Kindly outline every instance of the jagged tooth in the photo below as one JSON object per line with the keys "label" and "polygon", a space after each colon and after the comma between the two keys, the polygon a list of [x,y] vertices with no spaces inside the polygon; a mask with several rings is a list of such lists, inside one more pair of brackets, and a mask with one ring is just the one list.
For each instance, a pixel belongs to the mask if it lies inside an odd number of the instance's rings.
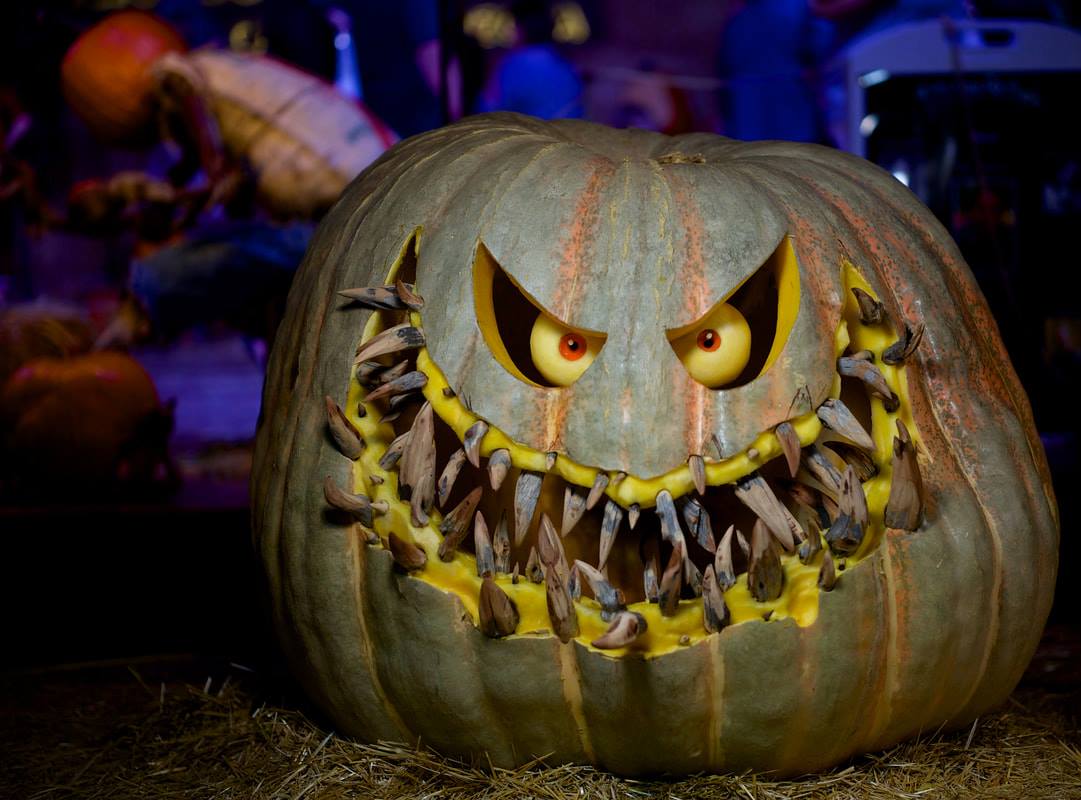
{"label": "jagged tooth", "polygon": [[494,451],[489,455],[488,466],[488,472],[492,489],[498,491],[506,477],[511,465],[511,459],[509,451],[503,447]]}
{"label": "jagged tooth", "polygon": [[668,563],[661,578],[658,598],[661,614],[665,616],[673,616],[677,609],[682,585],[684,553],[684,544],[681,539],[675,543]]}
{"label": "jagged tooth", "polygon": [[434,413],[430,403],[425,403],[415,419],[402,457],[399,478],[399,498],[410,501],[412,522],[415,526],[427,524],[434,498],[436,449],[434,437]]}
{"label": "jagged tooth", "polygon": [[546,453],[546,470],[551,471],[554,467],[556,463],[558,455],[557,451],[550,451]]}
{"label": "jagged tooth", "polygon": [[628,646],[645,633],[647,626],[645,618],[636,612],[623,611],[616,615],[604,634],[591,642],[592,646],[601,649],[616,649]]}
{"label": "jagged tooth", "polygon": [[714,562],[712,566],[717,585],[722,593],[731,588],[737,581],[732,550],[735,533],[735,525],[730,525],[723,536],[714,554]]}
{"label": "jagged tooth", "polygon": [[688,467],[695,487],[699,494],[704,494],[706,490],[705,462],[703,457],[698,454],[693,454],[688,457]]}
{"label": "jagged tooth", "polygon": [[387,367],[379,361],[368,360],[357,364],[355,372],[355,376],[359,384],[366,386],[378,382],[379,376],[385,372]]}
{"label": "jagged tooth", "polygon": [[331,437],[340,453],[354,461],[360,457],[366,445],[362,436],[355,426],[347,418],[343,410],[334,401],[331,397],[326,396],[325,401],[327,421]]}
{"label": "jagged tooth", "polygon": [[825,538],[830,550],[841,556],[849,555],[858,548],[863,539],[865,529],[848,513],[840,511],[826,532]]}
{"label": "jagged tooth", "polygon": [[438,553],[441,560],[450,561],[454,553],[466,536],[474,513],[482,495],[483,488],[478,486],[474,489],[451,511],[445,516],[439,526],[444,538],[440,545]]}
{"label": "jagged tooth", "polygon": [[564,578],[568,573],[569,569],[561,538],[557,533],[554,526],[546,514],[542,513],[540,525],[538,531],[538,541],[537,545],[541,562],[549,570],[553,568],[557,569]]}
{"label": "jagged tooth", "polygon": [[540,493],[543,476],[532,472],[522,471],[519,475],[515,488],[514,505],[515,529],[514,539],[516,545],[520,545],[527,533],[532,520]]}
{"label": "jagged tooth", "polygon": [[861,288],[854,288],[851,290],[857,301],[861,323],[865,325],[876,325],[882,322],[884,315],[884,309],[883,304]]}
{"label": "jagged tooth", "polygon": [[623,519],[623,510],[616,502],[609,500],[606,504],[601,525],[599,548],[599,566],[602,570],[606,564]]}
{"label": "jagged tooth", "polygon": [[888,527],[912,531],[916,530],[921,524],[923,513],[923,493],[922,480],[915,447],[905,425],[901,420],[897,420],[898,435],[893,439],[892,473],[889,497],[885,509],[885,523]]}
{"label": "jagged tooth", "polygon": [[467,458],[473,466],[479,468],[480,449],[481,443],[489,429],[488,424],[482,420],[478,420],[466,431],[463,442],[463,447],[466,453]]}
{"label": "jagged tooth", "polygon": [[718,632],[731,623],[730,614],[724,599],[723,592],[715,575],[713,565],[707,567],[703,580],[703,620],[705,629],[710,633]]}
{"label": "jagged tooth", "polygon": [[617,485],[623,481],[627,477],[627,473],[623,471],[619,471],[613,476],[611,481],[612,485]]}
{"label": "jagged tooth", "polygon": [[390,424],[397,420],[401,415],[401,410],[396,410],[394,411],[388,411],[388,413],[381,415],[379,419],[379,424]]}
{"label": "jagged tooth", "polygon": [[396,564],[406,571],[413,571],[423,569],[427,561],[427,557],[424,551],[418,546],[399,537],[392,531],[388,535],[388,548]]}
{"label": "jagged tooth", "polygon": [[836,585],[837,575],[833,558],[831,553],[828,549],[824,551],[822,563],[819,572],[817,582],[818,587],[824,591],[830,591]]}
{"label": "jagged tooth", "polygon": [[415,287],[398,279],[395,283],[395,291],[402,304],[412,310],[420,310],[424,305],[424,301],[422,297],[415,292]]}
{"label": "jagged tooth", "polygon": [[516,585],[519,583],[520,575],[520,571],[519,562],[516,561],[513,568],[511,575],[512,584]]}
{"label": "jagged tooth", "polygon": [[780,559],[773,541],[764,523],[760,520],[756,520],[751,537],[751,550],[747,581],[749,591],[757,602],[768,602],[779,597],[783,589],[784,578]]}
{"label": "jagged tooth", "polygon": [[817,480],[830,492],[835,495],[839,495],[842,488],[842,475],[830,460],[815,444],[803,450],[802,462],[810,474]]}
{"label": "jagged tooth", "polygon": [[579,629],[575,607],[569,591],[558,571],[554,569],[547,569],[545,573],[546,597],[549,616],[554,632],[563,643],[567,643],[571,639],[578,635]]}
{"label": "jagged tooth", "polygon": [[842,492],[839,498],[839,507],[842,512],[850,515],[856,523],[862,526],[867,526],[869,514],[866,498],[860,481],[853,467],[848,465],[843,476]]}
{"label": "jagged tooth", "polygon": [[820,529],[815,521],[811,520],[807,537],[798,549],[798,556],[801,563],[805,564],[809,563],[822,548],[822,538]]}
{"label": "jagged tooth", "polygon": [[590,586],[596,600],[602,609],[602,618],[607,621],[624,607],[624,599],[621,592],[610,583],[599,570],[580,560],[576,560],[574,566],[578,571],[579,575],[584,576]]}
{"label": "jagged tooth", "polygon": [[393,286],[379,286],[377,287],[362,287],[339,290],[339,295],[365,308],[376,310],[383,310],[396,311],[403,310],[407,308]]}
{"label": "jagged tooth", "polygon": [[411,360],[407,358],[394,365],[384,369],[374,376],[376,383],[380,386],[399,378],[408,372],[411,364]]}
{"label": "jagged tooth", "polygon": [[324,480],[324,498],[331,507],[350,514],[363,525],[370,527],[372,523],[373,515],[372,503],[366,495],[349,493],[339,487],[329,475]]}
{"label": "jagged tooth", "polygon": [[371,391],[365,398],[366,402],[373,402],[391,395],[398,395],[418,391],[426,385],[428,379],[424,373],[419,371],[411,371],[390,380]]}
{"label": "jagged tooth", "polygon": [[536,547],[531,548],[526,567],[526,575],[529,580],[534,583],[541,583],[544,579],[544,574]]}
{"label": "jagged tooth", "polygon": [[510,571],[510,561],[511,551],[509,529],[505,510],[501,515],[492,538],[492,543],[494,554],[495,569],[497,573],[506,573]]}
{"label": "jagged tooth", "polygon": [[378,463],[381,468],[388,471],[394,468],[402,456],[409,439],[411,432],[406,431],[395,438],[387,448],[384,453],[380,458]]}
{"label": "jagged tooth", "polygon": [[567,583],[567,587],[572,599],[576,601],[580,599],[581,595],[581,584],[580,575],[576,565],[572,565],[568,573]]}
{"label": "jagged tooth", "polygon": [[590,510],[594,508],[604,494],[610,480],[608,474],[599,471],[596,477],[586,499],[586,509]]}
{"label": "jagged tooth", "polygon": [[359,346],[355,356],[356,363],[374,359],[384,355],[410,349],[422,347],[426,344],[422,330],[407,323],[403,323],[387,329]]}
{"label": "jagged tooth", "polygon": [[797,541],[803,538],[803,532],[798,522],[791,515],[773,492],[766,481],[759,475],[755,474],[744,478],[737,482],[734,495],[755,514],[765,524],[786,551],[793,551]]}
{"label": "jagged tooth", "polygon": [[481,631],[487,636],[494,638],[504,637],[514,633],[519,621],[519,613],[514,602],[497,584],[490,576],[485,576],[482,582],[478,602],[478,613]]}
{"label": "jagged tooth", "polygon": [[635,527],[640,516],[640,505],[637,503],[632,503],[628,510],[628,521],[629,527],[632,531]]}
{"label": "jagged tooth", "polygon": [[798,435],[794,427],[790,422],[786,421],[775,427],[775,434],[784,454],[791,477],[795,477],[798,471],[802,446]]}
{"label": "jagged tooth", "polygon": [[495,573],[495,560],[494,551],[487,524],[482,512],[478,510],[474,517],[474,536],[475,558],[478,577],[492,577]]}
{"label": "jagged tooth", "polygon": [[685,551],[683,563],[683,583],[688,586],[694,596],[699,598],[702,594],[702,573],[694,563],[689,554]]}
{"label": "jagged tooth", "polygon": [[650,602],[657,602],[659,597],[659,579],[660,575],[659,560],[659,542],[652,534],[643,537],[640,544],[641,548],[640,554],[643,565],[643,572],[644,592],[646,599]]}
{"label": "jagged tooth", "polygon": [[655,500],[656,504],[656,512],[660,520],[662,537],[674,546],[678,543],[684,543],[684,537],[672,497],[668,490],[663,489],[657,493]]}
{"label": "jagged tooth", "polygon": [[798,481],[794,481],[785,487],[787,491],[794,501],[809,510],[816,513],[820,503],[818,491],[812,487]]}
{"label": "jagged tooth", "polygon": [[561,535],[565,536],[572,531],[586,511],[586,497],[568,485],[565,489],[561,525]]}
{"label": "jagged tooth", "polygon": [[878,468],[872,457],[866,450],[846,442],[834,441],[828,443],[829,449],[833,450],[841,459],[854,468],[860,481],[866,481],[878,474]]}
{"label": "jagged tooth", "polygon": [[410,392],[403,394],[399,394],[391,397],[388,403],[388,414],[382,416],[380,422],[389,422],[396,418],[406,406],[423,401],[424,399],[422,392]]}
{"label": "jagged tooth", "polygon": [[371,506],[373,513],[378,516],[381,516],[385,514],[389,511],[389,504],[384,500],[380,500],[376,501],[372,501]]}
{"label": "jagged tooth", "polygon": [[817,415],[823,424],[829,429],[843,436],[859,447],[869,451],[874,451],[874,443],[871,437],[847,406],[839,399],[830,398],[823,402],[817,410]]}
{"label": "jagged tooth", "polygon": [[459,447],[449,459],[437,482],[437,504],[442,508],[449,497],[455,483],[466,460],[465,450]]}
{"label": "jagged tooth", "polygon": [[711,553],[715,552],[716,546],[708,511],[693,497],[688,499],[683,506],[683,518],[692,537],[706,550]]}
{"label": "jagged tooth", "polygon": [[736,529],[735,534],[736,542],[746,560],[750,558],[750,544],[740,529]]}
{"label": "jagged tooth", "polygon": [[863,382],[870,392],[881,399],[885,408],[889,411],[894,411],[899,405],[899,400],[889,387],[883,375],[872,362],[845,356],[838,359],[837,370],[842,376],[856,378]]}
{"label": "jagged tooth", "polygon": [[904,328],[904,333],[901,338],[884,350],[882,354],[882,360],[886,365],[896,366],[902,364],[913,355],[922,340],[924,332],[924,326],[921,322],[915,329],[911,328],[906,324]]}

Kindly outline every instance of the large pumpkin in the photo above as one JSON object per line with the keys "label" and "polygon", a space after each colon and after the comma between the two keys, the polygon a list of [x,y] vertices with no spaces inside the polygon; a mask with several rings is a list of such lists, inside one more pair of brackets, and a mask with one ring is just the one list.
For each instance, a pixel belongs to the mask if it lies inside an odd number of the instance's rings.
{"label": "large pumpkin", "polygon": [[253,481],[255,537],[266,571],[277,629],[300,680],[343,731],[367,739],[410,740],[508,768],[539,756],[631,774],[756,769],[801,773],[924,731],[967,723],[1008,696],[1033,652],[1051,601],[1057,550],[1057,512],[1029,407],[971,274],[944,230],[906,188],[867,162],[825,148],[776,142],[740,143],[701,133],[677,137],[502,114],[478,117],[403,142],[360,176],[324,221],[298,275],[269,366]]}

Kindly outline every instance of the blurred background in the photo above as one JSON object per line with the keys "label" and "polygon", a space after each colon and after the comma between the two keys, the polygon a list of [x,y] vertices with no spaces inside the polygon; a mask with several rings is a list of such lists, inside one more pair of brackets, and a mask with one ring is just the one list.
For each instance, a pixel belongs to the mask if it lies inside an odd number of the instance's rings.
{"label": "blurred background", "polygon": [[[59,0],[5,4],[0,13],[0,530],[6,551],[2,599],[10,614],[7,666],[163,652],[227,652],[238,658],[266,647],[249,542],[247,480],[265,360],[292,276],[315,224],[349,180],[394,142],[474,112],[502,109],[678,133],[706,130],[741,139],[783,138],[824,144],[867,156],[913,189],[951,231],[984,289],[1032,403],[1055,478],[1063,522],[1062,587],[1076,576],[1079,461],[1078,375],[1081,370],[1081,303],[1070,233],[1081,229],[1081,143],[1074,108],[1081,91],[1081,2],[998,0],[602,0],[518,2],[309,0]],[[1055,619],[1073,619],[1079,602],[1063,588]]]}

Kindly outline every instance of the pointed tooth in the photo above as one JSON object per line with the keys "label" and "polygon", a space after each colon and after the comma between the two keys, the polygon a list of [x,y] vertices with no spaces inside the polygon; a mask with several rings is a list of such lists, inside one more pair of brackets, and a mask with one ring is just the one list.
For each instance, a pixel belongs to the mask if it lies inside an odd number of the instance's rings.
{"label": "pointed tooth", "polygon": [[372,523],[373,513],[372,503],[366,495],[349,493],[339,487],[330,475],[326,475],[324,483],[324,497],[327,503],[334,508],[349,514],[363,525],[370,527]]}
{"label": "pointed tooth", "polygon": [[391,395],[398,395],[417,391],[423,388],[427,383],[428,377],[421,371],[412,371],[390,380],[373,390],[365,397],[365,401],[370,403]]}
{"label": "pointed tooth", "polygon": [[424,335],[421,330],[407,323],[403,323],[387,329],[363,343],[358,347],[355,357],[356,363],[374,359],[387,354],[423,347],[425,343]]}
{"label": "pointed tooth", "polygon": [[601,526],[599,549],[599,566],[603,569],[606,564],[623,519],[623,509],[613,501],[609,500],[606,504]]}
{"label": "pointed tooth", "polygon": [[655,496],[656,512],[660,520],[662,537],[674,546],[678,543],[684,543],[684,538],[672,497],[668,490],[663,489]]}
{"label": "pointed tooth", "polygon": [[627,478],[627,473],[623,471],[619,471],[613,476],[611,481],[612,485],[617,485]]}
{"label": "pointed tooth", "polygon": [[798,522],[794,519],[774,493],[765,480],[759,475],[755,474],[744,478],[736,483],[735,496],[761,519],[786,551],[793,551],[797,540],[802,539],[804,534]]}
{"label": "pointed tooth", "polygon": [[435,485],[435,468],[436,450],[434,438],[434,413],[430,403],[425,403],[415,419],[401,461],[399,480],[399,497],[410,502],[413,525],[422,525],[427,524],[434,497]]}
{"label": "pointed tooth", "polygon": [[424,305],[424,301],[422,297],[415,292],[415,287],[398,279],[395,283],[395,291],[402,304],[412,310],[420,310]]}
{"label": "pointed tooth", "polygon": [[377,383],[379,376],[385,372],[387,368],[384,364],[378,361],[368,360],[370,361],[364,361],[356,365],[355,373],[355,377],[358,383],[363,386],[368,386]]}
{"label": "pointed tooth", "polygon": [[837,363],[837,370],[842,376],[856,378],[863,382],[870,392],[881,399],[885,408],[889,411],[894,411],[899,405],[899,400],[889,387],[883,375],[872,362],[848,357],[840,357]]}
{"label": "pointed tooth", "polygon": [[833,558],[831,553],[828,549],[824,551],[822,563],[819,572],[817,582],[818,587],[824,591],[831,591],[836,584],[837,576]]}
{"label": "pointed tooth", "polygon": [[884,309],[883,304],[861,288],[854,288],[851,290],[857,301],[861,323],[865,325],[876,325],[882,322],[884,315]]}
{"label": "pointed tooth", "polygon": [[683,582],[690,590],[695,597],[700,597],[702,594],[702,574],[691,558],[688,552],[685,549],[683,563]]}
{"label": "pointed tooth", "polygon": [[339,295],[365,308],[376,310],[388,310],[392,311],[405,310],[405,306],[394,287],[386,286],[364,287],[352,288],[339,291]]}
{"label": "pointed tooth", "polygon": [[549,618],[554,632],[563,643],[567,643],[571,639],[578,635],[579,629],[575,607],[569,591],[558,571],[554,569],[547,569],[544,578],[546,589],[546,595]]}
{"label": "pointed tooth", "polygon": [[448,499],[459,474],[466,460],[465,449],[459,448],[449,459],[437,482],[437,504],[442,508]]}
{"label": "pointed tooth", "polygon": [[832,450],[845,462],[854,468],[860,481],[866,481],[877,475],[879,470],[872,457],[867,451],[848,442],[836,441],[827,442],[827,447]]}
{"label": "pointed tooth", "polygon": [[592,646],[601,649],[618,649],[628,646],[644,634],[647,628],[646,618],[636,612],[622,611],[616,615],[603,635],[591,642]]}
{"label": "pointed tooth", "polygon": [[325,402],[327,422],[331,437],[340,453],[353,461],[357,460],[363,452],[366,445],[362,436],[355,426],[349,421],[344,412],[330,397],[326,395]]}
{"label": "pointed tooth", "polygon": [[519,583],[520,575],[520,571],[519,562],[516,561],[514,565],[513,570],[511,574],[511,580],[513,585],[517,585]]}
{"label": "pointed tooth", "polygon": [[864,528],[848,513],[840,511],[825,534],[825,540],[831,550],[838,555],[843,556],[850,555],[858,548],[864,537]]}
{"label": "pointed tooth", "polygon": [[526,567],[526,575],[531,582],[536,583],[541,583],[544,579],[544,574],[536,547],[531,548]]}
{"label": "pointed tooth", "polygon": [[813,477],[817,480],[830,492],[835,495],[839,495],[842,487],[842,476],[833,463],[815,444],[804,449],[802,460],[803,465]]}
{"label": "pointed tooth", "polygon": [[735,537],[735,525],[730,525],[723,536],[714,555],[713,572],[719,590],[723,593],[732,587],[737,581],[733,557],[733,541]]}
{"label": "pointed tooth", "polygon": [[866,497],[859,479],[853,467],[849,465],[846,469],[843,477],[842,492],[839,498],[839,506],[842,513],[847,513],[861,526],[867,526],[869,514]]}
{"label": "pointed tooth", "polygon": [[546,470],[551,471],[554,467],[556,463],[558,455],[557,451],[550,451],[546,453]]}
{"label": "pointed tooth", "polygon": [[580,575],[589,583],[595,599],[602,609],[602,617],[606,622],[619,611],[625,607],[622,593],[611,584],[599,570],[580,560],[576,560],[574,566]]}
{"label": "pointed tooth", "polygon": [[704,494],[706,490],[705,462],[702,456],[698,454],[691,454],[688,459],[688,467],[695,487],[699,494]]}
{"label": "pointed tooth", "polygon": [[565,487],[561,529],[561,535],[565,536],[572,531],[586,511],[586,497],[569,485]]}
{"label": "pointed tooth", "polygon": [[540,525],[538,531],[538,540],[537,545],[541,562],[549,570],[554,568],[559,571],[562,577],[566,577],[569,569],[561,537],[557,533],[554,526],[547,515],[542,513]]}
{"label": "pointed tooth", "polygon": [[586,509],[590,510],[595,507],[604,493],[610,481],[609,477],[606,473],[598,472],[586,499]]}
{"label": "pointed tooth", "polygon": [[404,394],[399,394],[391,397],[388,403],[388,409],[389,413],[381,417],[381,422],[390,421],[397,418],[391,414],[400,414],[405,407],[420,402],[424,400],[423,394],[419,392],[409,392]]}
{"label": "pointed tooth", "polygon": [[756,448],[752,447],[746,451],[746,455],[749,460],[754,461],[758,460],[760,453]]}
{"label": "pointed tooth", "polygon": [[765,524],[760,520],[756,520],[751,537],[751,551],[747,579],[748,589],[757,602],[766,602],[777,599],[783,591],[784,576],[779,556],[775,545]]}
{"label": "pointed tooth", "polygon": [[396,410],[394,411],[388,411],[388,413],[381,415],[379,419],[379,424],[390,424],[397,420],[401,415],[401,410]]}
{"label": "pointed tooth", "polygon": [[383,370],[374,376],[376,383],[380,386],[399,378],[408,372],[412,361],[408,358],[406,358],[396,364]]}
{"label": "pointed tooth", "polygon": [[692,497],[687,499],[683,507],[683,518],[689,532],[702,548],[713,554],[716,548],[709,513],[698,500]]}
{"label": "pointed tooth", "polygon": [[510,572],[510,561],[511,551],[509,531],[506,513],[504,510],[501,514],[492,538],[495,572],[504,574]]}
{"label": "pointed tooth", "polygon": [[798,556],[801,563],[808,564],[822,548],[822,537],[821,532],[817,524],[812,520],[809,526],[808,535],[798,549]]}
{"label": "pointed tooth", "polygon": [[492,577],[495,573],[495,559],[493,547],[487,524],[482,512],[478,510],[474,517],[474,536],[475,558],[478,577]]}
{"label": "pointed tooth", "polygon": [[776,427],[775,434],[784,454],[791,477],[795,477],[799,469],[801,449],[800,439],[792,424],[786,421]]}
{"label": "pointed tooth", "polygon": [[514,503],[515,531],[514,539],[517,546],[522,543],[528,531],[540,493],[543,476],[536,473],[522,471],[519,475],[515,488]]}
{"label": "pointed tooth", "polygon": [[492,489],[497,492],[505,479],[511,465],[511,459],[509,451],[503,447],[494,451],[489,455],[488,466],[488,472]]}
{"label": "pointed tooth", "polygon": [[572,565],[568,573],[567,584],[568,591],[572,599],[576,601],[580,599],[581,595],[581,583],[579,570],[576,565]]}
{"label": "pointed tooth", "polygon": [[640,554],[643,565],[643,573],[644,593],[648,602],[657,602],[659,597],[659,580],[660,576],[659,557],[659,543],[654,535],[645,535],[640,542]]}
{"label": "pointed tooth", "polygon": [[749,560],[750,556],[750,545],[747,539],[744,535],[741,530],[737,529],[736,528],[735,535],[736,542],[745,559]]}
{"label": "pointed tooth", "polygon": [[629,527],[632,531],[635,527],[640,516],[640,505],[637,503],[632,503],[628,510],[628,521]]}
{"label": "pointed tooth", "polygon": [[515,604],[490,576],[485,576],[481,584],[478,602],[478,613],[481,631],[490,638],[498,638],[507,636],[514,633],[519,621],[519,613]]}
{"label": "pointed tooth", "polygon": [[480,464],[479,460],[481,443],[489,429],[488,424],[482,420],[478,420],[466,431],[463,442],[463,447],[466,453],[467,458],[473,466],[479,468]]}
{"label": "pointed tooth", "polygon": [[885,510],[885,523],[887,527],[913,531],[920,526],[923,514],[923,488],[916,450],[908,431],[901,419],[896,421],[898,433],[893,442],[892,473],[889,497]]}
{"label": "pointed tooth", "polygon": [[723,594],[724,590],[720,588],[719,584],[714,572],[713,565],[707,567],[703,580],[703,621],[705,629],[710,633],[716,633],[729,625],[731,620],[729,610],[725,602]]}
{"label": "pointed tooth", "polygon": [[392,530],[388,535],[388,548],[394,560],[398,566],[407,571],[413,571],[423,569],[427,561],[427,555],[420,547],[399,537]]}
{"label": "pointed tooth", "polygon": [[660,581],[658,600],[662,616],[673,616],[677,610],[682,584],[684,553],[684,544],[681,539],[675,543],[669,560]]}
{"label": "pointed tooth", "polygon": [[439,527],[444,538],[440,545],[438,553],[441,560],[449,562],[469,531],[469,527],[483,491],[482,487],[476,487],[451,511],[442,520]]}
{"label": "pointed tooth", "polygon": [[918,324],[915,329],[911,328],[906,324],[904,328],[904,333],[901,338],[884,350],[881,357],[885,364],[893,366],[901,365],[912,356],[922,340],[924,332],[924,324]]}
{"label": "pointed tooth", "polygon": [[874,451],[874,443],[870,435],[844,403],[839,399],[830,398],[823,402],[817,410],[817,416],[827,428],[846,438],[859,447],[869,451]]}
{"label": "pointed tooth", "polygon": [[813,512],[817,512],[820,502],[819,494],[817,490],[799,481],[794,481],[785,487],[787,492],[795,502]]}
{"label": "pointed tooth", "polygon": [[716,433],[712,433],[710,439],[711,443],[714,447],[715,453],[717,459],[724,459],[724,448],[723,448],[719,438]]}
{"label": "pointed tooth", "polygon": [[394,468],[401,458],[410,437],[410,430],[396,437],[386,449],[384,453],[380,458],[378,463],[381,468],[388,471]]}

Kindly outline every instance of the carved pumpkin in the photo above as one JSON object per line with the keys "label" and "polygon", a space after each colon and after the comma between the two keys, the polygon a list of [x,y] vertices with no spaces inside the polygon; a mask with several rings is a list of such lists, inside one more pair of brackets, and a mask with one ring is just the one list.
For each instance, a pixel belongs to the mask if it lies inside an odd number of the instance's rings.
{"label": "carved pumpkin", "polygon": [[1050,605],[1056,568],[1057,516],[1046,467],[1028,407],[973,278],[946,233],[909,191],[876,166],[826,148],[777,142],[739,143],[703,133],[677,137],[503,114],[475,118],[402,142],[356,181],[323,223],[300,271],[271,360],[253,478],[254,525],[282,641],[304,686],[344,731],[368,739],[411,740],[508,768],[542,755],[630,774],[757,769],[797,774],[928,730],[964,724],[1007,697],[1033,652]]}
{"label": "carved pumpkin", "polygon": [[65,55],[61,65],[62,86],[66,100],[96,136],[111,143],[141,138],[148,134],[156,111],[156,80],[151,69],[161,56],[170,52],[185,52],[185,42],[171,26],[152,15],[141,11],[129,10],[112,14],[82,34]]}

